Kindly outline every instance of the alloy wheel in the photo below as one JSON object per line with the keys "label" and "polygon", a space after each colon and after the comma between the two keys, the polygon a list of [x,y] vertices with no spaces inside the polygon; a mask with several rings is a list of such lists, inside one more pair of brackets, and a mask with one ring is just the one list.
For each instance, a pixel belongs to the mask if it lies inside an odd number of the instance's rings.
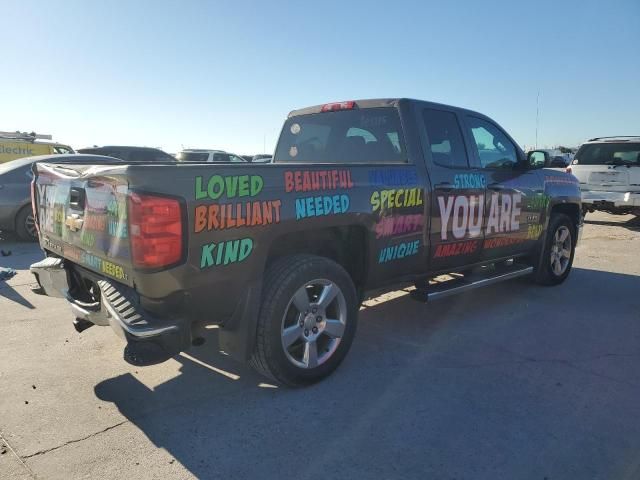
{"label": "alloy wheel", "polygon": [[281,328],[281,343],[287,358],[292,364],[300,368],[309,369],[314,368],[326,362],[335,352],[340,343],[345,331],[347,316],[347,305],[345,297],[338,285],[328,279],[317,279],[308,282],[297,290],[290,300],[283,316]]}

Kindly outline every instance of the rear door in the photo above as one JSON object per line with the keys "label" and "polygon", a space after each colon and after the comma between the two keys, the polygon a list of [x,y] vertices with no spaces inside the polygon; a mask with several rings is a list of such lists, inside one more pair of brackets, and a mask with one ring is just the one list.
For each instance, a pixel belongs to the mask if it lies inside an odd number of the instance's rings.
{"label": "rear door", "polygon": [[479,168],[486,180],[487,192],[485,200],[484,240],[482,250],[482,261],[518,255],[534,247],[543,230],[544,214],[548,203],[544,193],[543,171],[526,169],[524,160],[517,146],[499,126],[485,118],[469,115],[465,116],[466,132],[472,144],[474,162]]}
{"label": "rear door", "polygon": [[431,108],[423,108],[420,113],[424,153],[428,163],[433,192],[431,198],[430,263],[431,271],[468,265],[479,261],[483,235],[482,227],[486,180],[482,171],[470,165],[467,146],[464,140],[458,115],[453,111]]}

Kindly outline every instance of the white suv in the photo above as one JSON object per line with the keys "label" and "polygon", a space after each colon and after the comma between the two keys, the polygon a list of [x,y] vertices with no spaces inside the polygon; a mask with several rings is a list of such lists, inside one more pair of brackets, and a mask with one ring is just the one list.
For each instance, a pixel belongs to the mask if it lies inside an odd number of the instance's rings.
{"label": "white suv", "polygon": [[634,214],[640,216],[640,136],[635,137],[601,137],[592,139],[586,142],[580,147],[571,164],[572,173],[579,179],[582,196],[583,209],[584,213],[599,210],[614,214]]}

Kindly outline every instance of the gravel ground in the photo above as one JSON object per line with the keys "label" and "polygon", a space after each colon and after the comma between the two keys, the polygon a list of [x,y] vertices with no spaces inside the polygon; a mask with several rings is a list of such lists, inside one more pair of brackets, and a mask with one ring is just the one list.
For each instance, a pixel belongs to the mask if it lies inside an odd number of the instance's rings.
{"label": "gravel ground", "polygon": [[0,247],[13,255],[0,258],[0,265],[18,269],[18,275],[0,286],[0,479],[155,478],[271,478],[534,479],[640,479],[640,222],[629,217],[590,214],[569,281],[555,289],[536,286],[524,278],[424,305],[411,300],[403,290],[368,301],[361,312],[359,330],[347,361],[332,377],[314,387],[298,390],[275,388],[249,369],[216,352],[216,329],[209,330],[209,342],[160,365],[138,369],[122,361],[122,341],[107,328],[92,328],[77,335],[66,302],[31,294],[28,266],[41,256],[36,246],[2,239]]}

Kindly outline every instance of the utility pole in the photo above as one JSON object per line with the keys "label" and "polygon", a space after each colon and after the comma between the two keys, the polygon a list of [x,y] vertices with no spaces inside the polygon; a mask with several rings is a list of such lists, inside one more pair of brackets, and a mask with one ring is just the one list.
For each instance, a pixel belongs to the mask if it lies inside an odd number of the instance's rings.
{"label": "utility pole", "polygon": [[267,153],[266,152],[266,134],[267,133],[263,134],[263,154]]}
{"label": "utility pole", "polygon": [[539,89],[537,93],[536,104],[536,120],[535,141],[535,149],[537,149],[538,145],[538,134],[539,114],[539,99],[540,93]]}

